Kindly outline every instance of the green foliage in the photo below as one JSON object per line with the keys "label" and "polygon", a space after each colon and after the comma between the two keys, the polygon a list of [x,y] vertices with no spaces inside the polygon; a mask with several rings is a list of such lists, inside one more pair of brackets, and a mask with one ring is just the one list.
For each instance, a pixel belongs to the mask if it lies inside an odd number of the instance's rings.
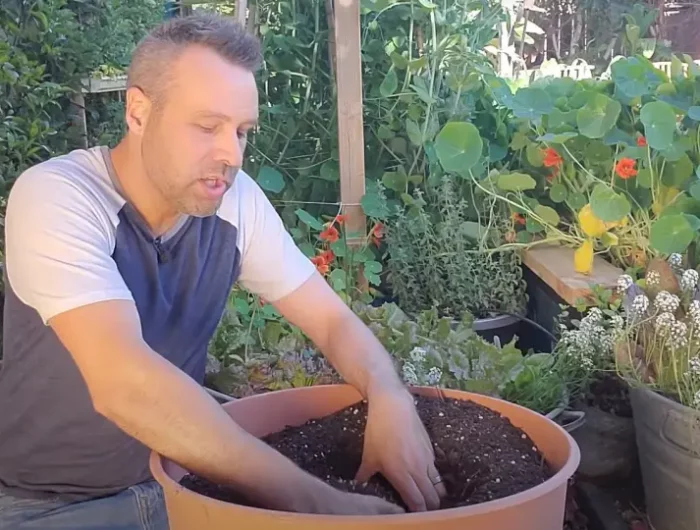
{"label": "green foliage", "polygon": [[397,370],[407,384],[424,385],[463,390],[501,397],[546,414],[561,404],[564,399],[564,384],[557,374],[552,374],[550,368],[555,360],[551,354],[523,355],[514,345],[515,339],[510,343],[500,347],[486,341],[473,331],[471,314],[465,313],[459,322],[439,315],[437,309],[420,311],[412,320],[396,304],[384,304],[379,307],[366,306],[358,303],[352,306],[356,313],[371,330],[394,359]]}
{"label": "green foliage", "polygon": [[[437,306],[441,315],[457,319],[466,311],[484,318],[494,312],[523,312],[525,302],[525,285],[518,255],[511,251],[492,251],[500,239],[500,227],[496,225],[498,213],[490,209],[492,202],[482,209],[474,198],[470,201],[460,195],[468,193],[467,181],[456,181],[446,176],[433,196],[426,197],[427,206],[409,210],[409,214],[401,212],[387,223],[387,239],[389,280],[402,308],[412,314]],[[423,195],[416,191],[414,201],[423,200]]]}

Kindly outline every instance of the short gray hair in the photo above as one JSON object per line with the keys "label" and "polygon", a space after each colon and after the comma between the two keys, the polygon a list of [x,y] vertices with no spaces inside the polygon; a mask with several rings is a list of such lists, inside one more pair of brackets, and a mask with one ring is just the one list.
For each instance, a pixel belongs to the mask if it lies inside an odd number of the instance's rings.
{"label": "short gray hair", "polygon": [[250,34],[238,23],[232,19],[207,12],[200,12],[190,15],[171,19],[159,25],[149,32],[139,43],[134,50],[127,75],[127,88],[136,86],[142,90],[153,100],[156,107],[162,106],[169,83],[169,71],[179,56],[188,46],[197,45],[209,48],[233,64],[254,72],[260,67],[262,61],[260,44],[257,38]]}

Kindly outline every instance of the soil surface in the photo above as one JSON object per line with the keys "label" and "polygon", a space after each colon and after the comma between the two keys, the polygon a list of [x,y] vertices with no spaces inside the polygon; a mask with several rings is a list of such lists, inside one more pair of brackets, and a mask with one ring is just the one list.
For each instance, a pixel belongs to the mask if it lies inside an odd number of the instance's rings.
{"label": "soil surface", "polygon": [[596,378],[590,385],[585,399],[587,404],[599,408],[605,412],[621,417],[632,418],[632,410],[627,386],[615,373],[603,373]]}
{"label": "soil surface", "polygon": [[[532,488],[548,479],[553,474],[528,436],[497,413],[473,402],[415,396],[417,410],[434,445],[437,468],[444,480],[448,495],[443,501],[441,509],[475,504],[508,496]],[[376,475],[364,485],[353,481],[361,460],[367,414],[367,404],[362,402],[319,420],[313,420],[299,427],[290,427],[280,432],[268,436],[262,439],[307,471],[339,489],[378,496],[406,508],[396,491],[381,475]],[[195,492],[225,501],[253,506],[237,493],[192,475],[186,475],[180,483]]]}

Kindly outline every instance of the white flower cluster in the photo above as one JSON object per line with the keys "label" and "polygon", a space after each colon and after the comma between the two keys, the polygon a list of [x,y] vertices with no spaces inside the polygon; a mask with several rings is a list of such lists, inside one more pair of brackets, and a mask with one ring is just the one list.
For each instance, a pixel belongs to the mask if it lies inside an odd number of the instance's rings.
{"label": "white flower cluster", "polygon": [[631,307],[631,311],[634,316],[639,316],[644,315],[647,311],[649,307],[649,300],[645,294],[638,294],[634,299]]}
{"label": "white flower cluster", "polygon": [[693,300],[689,306],[689,313],[691,317],[694,327],[700,328],[700,300]]}
{"label": "white flower cluster", "polygon": [[694,291],[697,286],[700,276],[696,270],[692,269],[688,269],[683,272],[680,282],[681,289],[686,292],[691,293]]}
{"label": "white flower cluster", "polygon": [[669,264],[673,267],[680,267],[682,264],[682,255],[678,253],[674,253],[669,256],[668,260]]}
{"label": "white flower cluster", "polygon": [[655,326],[657,331],[661,336],[665,336],[670,332],[676,321],[675,317],[672,313],[668,312],[664,312],[657,317],[655,321]]}
{"label": "white flower cluster", "polygon": [[651,287],[655,286],[659,284],[661,279],[659,272],[655,270],[652,270],[647,272],[646,276],[646,280],[647,286]]}
{"label": "white flower cluster", "polygon": [[668,339],[668,346],[672,349],[676,349],[681,348],[687,345],[688,339],[688,329],[686,323],[679,321],[675,321],[671,328],[670,333]]}
{"label": "white flower cluster", "polygon": [[421,347],[414,347],[409,354],[409,356],[412,362],[420,365],[425,361],[427,353],[426,349]]}
{"label": "white flower cluster", "polygon": [[632,277],[628,275],[623,275],[618,278],[617,283],[617,287],[619,292],[624,292],[628,290],[634,283]]}
{"label": "white flower cluster", "polygon": [[418,385],[418,378],[415,367],[411,362],[405,362],[403,366],[402,372],[404,382],[410,385]]}
{"label": "white flower cluster", "polygon": [[675,313],[681,303],[679,297],[666,291],[659,292],[654,301],[654,304],[657,309],[662,312]]}
{"label": "white flower cluster", "polygon": [[438,385],[441,379],[442,375],[442,371],[436,367],[432,367],[428,372],[427,376],[426,381],[429,386],[434,386]]}
{"label": "white flower cluster", "polygon": [[697,378],[700,374],[700,357],[697,355],[689,359],[689,370],[685,373],[686,377],[693,377]]}
{"label": "white flower cluster", "polygon": [[700,409],[700,390],[695,393],[693,403],[694,408],[699,409]]}
{"label": "white flower cluster", "polygon": [[[566,330],[562,333],[561,342],[567,346],[566,350],[567,354],[575,357],[583,369],[592,369],[596,366],[594,359],[605,358],[612,354],[614,343],[614,334],[619,331],[606,329],[602,311],[598,308],[591,308],[586,316],[582,318],[578,329]],[[623,324],[622,318],[618,316],[619,320],[613,326],[618,325],[620,332]]]}

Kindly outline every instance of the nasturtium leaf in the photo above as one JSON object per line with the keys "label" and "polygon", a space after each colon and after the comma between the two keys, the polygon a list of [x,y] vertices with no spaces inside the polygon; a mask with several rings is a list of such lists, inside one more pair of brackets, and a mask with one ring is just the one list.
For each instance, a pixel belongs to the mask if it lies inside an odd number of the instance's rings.
{"label": "nasturtium leaf", "polygon": [[637,184],[642,187],[647,189],[651,189],[652,185],[652,174],[649,168],[644,167],[639,169],[636,178]]}
{"label": "nasturtium leaf", "polygon": [[478,130],[473,124],[465,122],[448,122],[437,136],[435,142],[435,147],[440,164],[446,171],[461,174],[475,166],[482,154],[483,142]]}
{"label": "nasturtium leaf", "polygon": [[512,109],[516,117],[528,119],[536,119],[551,112],[554,108],[554,104],[552,99],[548,93],[543,89],[526,87],[518,90],[515,94],[512,101]]}
{"label": "nasturtium leaf", "polygon": [[695,233],[700,232],[700,218],[699,218],[695,215],[686,213],[682,213]]}
{"label": "nasturtium leaf", "polygon": [[555,226],[559,225],[560,219],[558,214],[552,207],[542,205],[538,205],[534,210],[534,213],[538,216],[545,222],[550,225]]}
{"label": "nasturtium leaf", "polygon": [[410,119],[406,119],[406,128],[407,134],[411,142],[416,146],[421,146],[423,142],[423,138],[422,133],[418,124],[414,121]]}
{"label": "nasturtium leaf", "polygon": [[536,186],[536,181],[529,175],[523,173],[513,172],[499,175],[497,182],[497,186],[504,191],[524,191],[534,189]]}
{"label": "nasturtium leaf", "polygon": [[338,162],[330,160],[326,162],[321,166],[320,173],[320,177],[325,180],[336,182],[340,180],[340,171]]}
{"label": "nasturtium leaf", "polygon": [[677,253],[683,253],[694,238],[694,232],[687,218],[682,214],[674,214],[672,215],[664,215],[654,221],[650,230],[650,246],[658,252],[666,254]]}
{"label": "nasturtium leaf", "polygon": [[[686,147],[683,143],[680,138],[674,140],[669,148],[661,151],[661,155],[668,161],[674,162],[678,161],[685,155]],[[646,157],[646,151],[645,147],[644,151]]]}
{"label": "nasturtium leaf", "polygon": [[394,68],[391,68],[380,85],[379,90],[382,97],[388,97],[394,94],[398,87],[398,77]]}
{"label": "nasturtium leaf", "polygon": [[390,172],[385,172],[382,177],[382,182],[384,186],[395,191],[400,192],[405,191],[408,183],[408,178],[404,171],[400,171]]}
{"label": "nasturtium leaf", "polygon": [[535,143],[531,143],[527,145],[526,152],[526,158],[529,164],[535,167],[540,167],[543,165],[544,155],[544,148]]}
{"label": "nasturtium leaf", "polygon": [[662,182],[667,186],[679,188],[684,185],[693,173],[693,165],[687,154],[683,154],[683,156],[676,162],[667,163],[662,174]]}
{"label": "nasturtium leaf", "polygon": [[262,189],[275,193],[281,192],[285,186],[285,182],[281,173],[276,169],[269,166],[263,166],[258,173],[257,180],[258,183]]}
{"label": "nasturtium leaf", "polygon": [[592,192],[590,201],[592,213],[600,220],[606,222],[615,222],[620,220],[629,214],[631,210],[631,206],[628,200],[624,195],[616,193],[613,189],[606,184],[598,183]]}
{"label": "nasturtium leaf", "polygon": [[556,184],[552,186],[549,193],[551,200],[556,203],[561,203],[565,201],[567,197],[567,190],[565,186],[561,184]]}
{"label": "nasturtium leaf", "polygon": [[577,211],[584,207],[588,202],[585,196],[581,193],[574,193],[569,195],[566,202],[573,210]]}
{"label": "nasturtium leaf", "polygon": [[695,121],[700,121],[700,106],[693,106],[688,109],[688,117]]}
{"label": "nasturtium leaf", "polygon": [[599,93],[589,99],[585,106],[579,109],[577,116],[577,123],[580,133],[590,138],[603,138],[615,125],[620,114],[621,106],[619,102],[610,98],[604,94]]}
{"label": "nasturtium leaf", "polygon": [[663,150],[668,149],[672,145],[676,128],[676,115],[672,108],[666,103],[659,101],[654,101],[648,103],[643,106],[640,114],[640,119],[644,125],[645,129],[645,136],[648,144],[652,149]]}
{"label": "nasturtium leaf", "polygon": [[300,220],[307,225],[312,228],[322,231],[324,228],[322,223],[315,217],[306,211],[302,209],[298,209],[294,212]]}
{"label": "nasturtium leaf", "polygon": [[516,235],[516,242],[521,244],[525,244],[530,243],[533,239],[533,235],[528,232],[524,230],[522,231],[518,231]]}
{"label": "nasturtium leaf", "polygon": [[632,146],[636,145],[635,138],[628,133],[623,131],[619,128],[615,127],[604,136],[602,141],[607,145],[623,145]]}
{"label": "nasturtium leaf", "polygon": [[332,270],[329,276],[334,290],[339,291],[347,288],[346,281],[347,272],[341,268],[337,268]]}
{"label": "nasturtium leaf", "polygon": [[569,125],[576,126],[576,119],[577,111],[575,110],[564,112],[562,110],[555,108],[548,116],[547,124],[549,128],[558,128]]}
{"label": "nasturtium leaf", "polygon": [[405,70],[408,65],[408,59],[395,51],[390,54],[390,56],[392,63],[397,69],[401,70]]}
{"label": "nasturtium leaf", "polygon": [[586,160],[590,163],[605,163],[610,161],[613,156],[613,152],[610,146],[605,145],[601,140],[591,140],[585,151]]}
{"label": "nasturtium leaf", "polygon": [[636,57],[629,57],[620,59],[614,62],[611,67],[612,79],[617,89],[629,98],[633,98],[648,95],[657,86],[663,82],[663,77],[640,58]]}
{"label": "nasturtium leaf", "polygon": [[517,130],[513,135],[513,137],[510,144],[510,148],[516,151],[521,149],[528,145],[528,138],[526,134]]}
{"label": "nasturtium leaf", "polygon": [[564,132],[562,133],[548,133],[537,138],[538,141],[543,142],[557,144],[562,144],[569,140],[578,136],[578,133],[572,132]]}
{"label": "nasturtium leaf", "polygon": [[361,198],[360,203],[362,209],[366,216],[378,219],[386,219],[389,215],[389,210],[385,200],[375,192],[375,193],[368,192]]}
{"label": "nasturtium leaf", "polygon": [[487,229],[478,223],[470,221],[465,221],[461,226],[462,232],[468,237],[475,240],[480,240],[487,233]]}
{"label": "nasturtium leaf", "polygon": [[697,200],[700,201],[700,181],[694,181],[689,188],[689,192],[691,196],[692,197]]}
{"label": "nasturtium leaf", "polygon": [[526,216],[526,222],[525,227],[528,233],[535,234],[544,231],[546,227],[539,222],[535,220],[530,216]]}

